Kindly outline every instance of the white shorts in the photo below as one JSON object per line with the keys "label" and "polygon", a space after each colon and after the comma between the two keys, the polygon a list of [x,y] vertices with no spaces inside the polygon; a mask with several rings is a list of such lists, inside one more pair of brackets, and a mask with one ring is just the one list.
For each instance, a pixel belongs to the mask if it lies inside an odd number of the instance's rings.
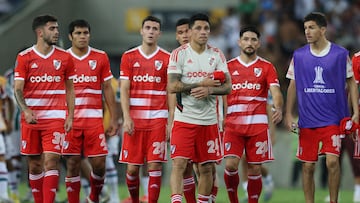
{"label": "white shorts", "polygon": [[8,159],[9,159],[16,156],[20,156],[20,139],[21,141],[20,131],[12,131],[11,133],[5,136],[6,153],[5,158]]}

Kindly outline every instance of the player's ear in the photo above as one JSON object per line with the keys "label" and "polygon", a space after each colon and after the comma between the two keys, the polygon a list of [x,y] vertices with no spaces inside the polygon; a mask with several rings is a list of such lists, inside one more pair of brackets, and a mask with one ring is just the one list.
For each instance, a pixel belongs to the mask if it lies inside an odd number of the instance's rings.
{"label": "player's ear", "polygon": [[35,28],[35,32],[36,36],[41,36],[42,34],[42,29],[41,28],[37,28],[36,30]]}
{"label": "player's ear", "polygon": [[71,34],[68,34],[68,37],[71,42],[72,40],[73,39]]}

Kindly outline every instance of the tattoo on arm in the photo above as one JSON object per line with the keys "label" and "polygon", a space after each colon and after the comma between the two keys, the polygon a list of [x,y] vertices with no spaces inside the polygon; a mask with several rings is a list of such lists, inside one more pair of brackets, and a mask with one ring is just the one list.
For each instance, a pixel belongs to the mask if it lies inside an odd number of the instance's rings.
{"label": "tattoo on arm", "polygon": [[22,90],[15,90],[15,97],[19,107],[21,111],[23,111],[29,107],[26,104],[23,94]]}
{"label": "tattoo on arm", "polygon": [[226,73],[225,76],[226,76],[226,80],[225,83],[220,86],[216,87],[211,87],[210,93],[212,94],[210,95],[226,95],[230,93],[231,91],[231,81],[229,73]]}
{"label": "tattoo on arm", "polygon": [[173,93],[181,92],[185,93],[189,93],[193,87],[194,88],[200,86],[199,83],[188,84],[181,82],[181,79],[182,75],[180,74],[176,74],[170,73],[172,74],[168,74],[168,78],[170,86],[169,89],[170,92]]}

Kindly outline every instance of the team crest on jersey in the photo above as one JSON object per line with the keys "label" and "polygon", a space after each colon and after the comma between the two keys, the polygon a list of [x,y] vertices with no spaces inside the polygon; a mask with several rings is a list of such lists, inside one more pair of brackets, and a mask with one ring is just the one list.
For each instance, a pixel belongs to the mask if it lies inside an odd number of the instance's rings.
{"label": "team crest on jersey", "polygon": [[97,65],[97,61],[95,60],[89,60],[88,62],[91,69],[91,70],[95,70]]}
{"label": "team crest on jersey", "polygon": [[55,70],[59,70],[61,66],[61,61],[59,60],[55,60],[54,58],[53,63]]}
{"label": "team crest on jersey", "polygon": [[260,68],[255,67],[254,69],[254,73],[256,77],[260,77],[262,73],[262,69]]}
{"label": "team crest on jersey", "polygon": [[216,57],[210,57],[209,60],[209,65],[212,66],[214,64],[215,58]]}
{"label": "team crest on jersey", "polygon": [[157,71],[158,69],[158,71],[162,68],[163,62],[164,61],[156,60],[155,61],[155,67]]}
{"label": "team crest on jersey", "polygon": [[229,151],[231,147],[231,143],[230,142],[226,142],[228,143],[225,143],[225,150],[228,151]]}

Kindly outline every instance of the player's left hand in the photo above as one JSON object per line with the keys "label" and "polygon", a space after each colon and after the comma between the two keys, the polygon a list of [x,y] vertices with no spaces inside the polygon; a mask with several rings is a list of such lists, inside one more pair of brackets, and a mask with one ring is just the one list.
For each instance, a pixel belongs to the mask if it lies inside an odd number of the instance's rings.
{"label": "player's left hand", "polygon": [[200,87],[214,87],[221,86],[221,84],[220,80],[208,78],[204,78],[200,83]]}
{"label": "player's left hand", "polygon": [[202,99],[207,97],[211,94],[211,90],[210,87],[198,87],[191,89],[190,94],[190,95],[196,98],[197,99]]}

